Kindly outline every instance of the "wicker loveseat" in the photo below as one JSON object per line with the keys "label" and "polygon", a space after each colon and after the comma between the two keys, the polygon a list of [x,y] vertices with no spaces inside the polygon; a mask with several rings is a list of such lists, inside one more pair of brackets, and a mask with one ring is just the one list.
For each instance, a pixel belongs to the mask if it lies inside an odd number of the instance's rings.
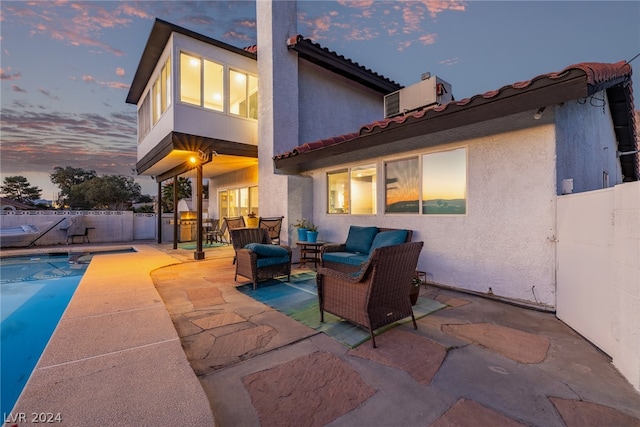
{"label": "wicker loveseat", "polygon": [[316,275],[321,321],[324,321],[324,311],[333,314],[369,330],[373,347],[376,347],[373,330],[410,316],[415,330],[417,326],[410,299],[410,293],[419,255],[424,242],[410,242],[375,249],[359,273],[346,273],[323,267],[319,267]]}
{"label": "wicker loveseat", "polygon": [[287,280],[290,281],[291,267],[291,250],[288,246],[272,244],[267,230],[260,228],[241,228],[239,229],[231,229],[230,234],[235,249],[236,257],[236,272],[234,280],[237,280],[238,275],[248,278],[253,282],[253,288],[257,289],[257,281],[280,276],[287,276]]}
{"label": "wicker loveseat", "polygon": [[367,262],[371,254],[376,248],[410,242],[412,238],[412,230],[371,227],[351,226],[346,241],[340,244],[326,244],[321,247],[321,257],[320,255],[321,266],[346,273],[351,273],[360,270],[363,263]]}

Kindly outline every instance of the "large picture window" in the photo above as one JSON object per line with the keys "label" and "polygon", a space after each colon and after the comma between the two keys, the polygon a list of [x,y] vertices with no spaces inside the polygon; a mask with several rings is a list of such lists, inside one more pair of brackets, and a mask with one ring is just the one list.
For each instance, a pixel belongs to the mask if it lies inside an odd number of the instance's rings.
{"label": "large picture window", "polygon": [[466,148],[453,150],[422,155],[422,214],[466,214]]}
{"label": "large picture window", "polygon": [[377,174],[375,164],[353,167],[349,169],[327,173],[328,203],[328,213],[372,214],[375,214],[377,209],[376,199],[377,185]]}
{"label": "large picture window", "polygon": [[419,184],[419,161],[418,156],[406,159],[385,162],[385,213],[420,213],[420,208],[419,201],[420,197]]}

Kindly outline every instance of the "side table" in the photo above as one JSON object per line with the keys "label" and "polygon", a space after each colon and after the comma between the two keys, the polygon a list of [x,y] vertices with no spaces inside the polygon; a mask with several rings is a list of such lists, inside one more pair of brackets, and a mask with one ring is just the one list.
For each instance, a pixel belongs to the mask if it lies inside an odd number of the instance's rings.
{"label": "side table", "polygon": [[300,249],[300,259],[299,266],[306,266],[306,262],[313,262],[314,266],[314,269],[317,269],[318,262],[320,261],[320,250],[323,245],[328,242],[321,241],[313,242],[299,241],[295,243]]}

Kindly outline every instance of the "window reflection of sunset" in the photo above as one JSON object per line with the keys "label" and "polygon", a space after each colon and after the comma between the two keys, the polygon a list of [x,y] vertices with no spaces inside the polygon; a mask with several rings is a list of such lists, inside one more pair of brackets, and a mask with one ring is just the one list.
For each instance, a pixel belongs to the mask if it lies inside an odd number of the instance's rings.
{"label": "window reflection of sunset", "polygon": [[466,149],[455,150],[425,155],[423,158],[423,200],[428,200],[441,199],[445,200],[462,199],[466,198]]}

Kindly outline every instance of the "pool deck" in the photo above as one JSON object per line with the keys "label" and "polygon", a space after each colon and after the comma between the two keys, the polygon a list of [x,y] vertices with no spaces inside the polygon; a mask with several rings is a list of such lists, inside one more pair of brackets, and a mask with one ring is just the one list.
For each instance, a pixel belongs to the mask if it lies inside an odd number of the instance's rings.
{"label": "pool deck", "polygon": [[422,288],[422,293],[449,306],[418,321],[418,331],[407,324],[389,330],[377,337],[378,349],[372,349],[368,341],[352,350],[235,290],[233,252],[227,247],[205,252],[205,261],[193,261],[193,251],[170,249],[167,245],[133,245],[138,253],[110,254],[94,258],[12,414],[59,413],[65,426],[117,426],[238,426],[281,425],[384,426],[427,425],[436,427],[474,425],[515,426],[557,426],[614,425],[640,427],[640,394],[616,371],[607,357],[550,313],[540,312],[470,295],[433,288]]}
{"label": "pool deck", "polygon": [[[58,414],[63,423],[57,425],[80,426],[111,425],[143,426],[186,425],[198,426],[214,425],[213,416],[208,400],[184,353],[178,336],[163,302],[155,288],[150,275],[153,270],[182,262],[166,252],[144,245],[127,245],[135,247],[136,253],[99,255],[92,260],[58,326],[12,412],[14,418],[26,414],[26,423],[7,423],[7,425],[28,425],[32,414]],[[90,246],[63,248],[91,250]]]}

